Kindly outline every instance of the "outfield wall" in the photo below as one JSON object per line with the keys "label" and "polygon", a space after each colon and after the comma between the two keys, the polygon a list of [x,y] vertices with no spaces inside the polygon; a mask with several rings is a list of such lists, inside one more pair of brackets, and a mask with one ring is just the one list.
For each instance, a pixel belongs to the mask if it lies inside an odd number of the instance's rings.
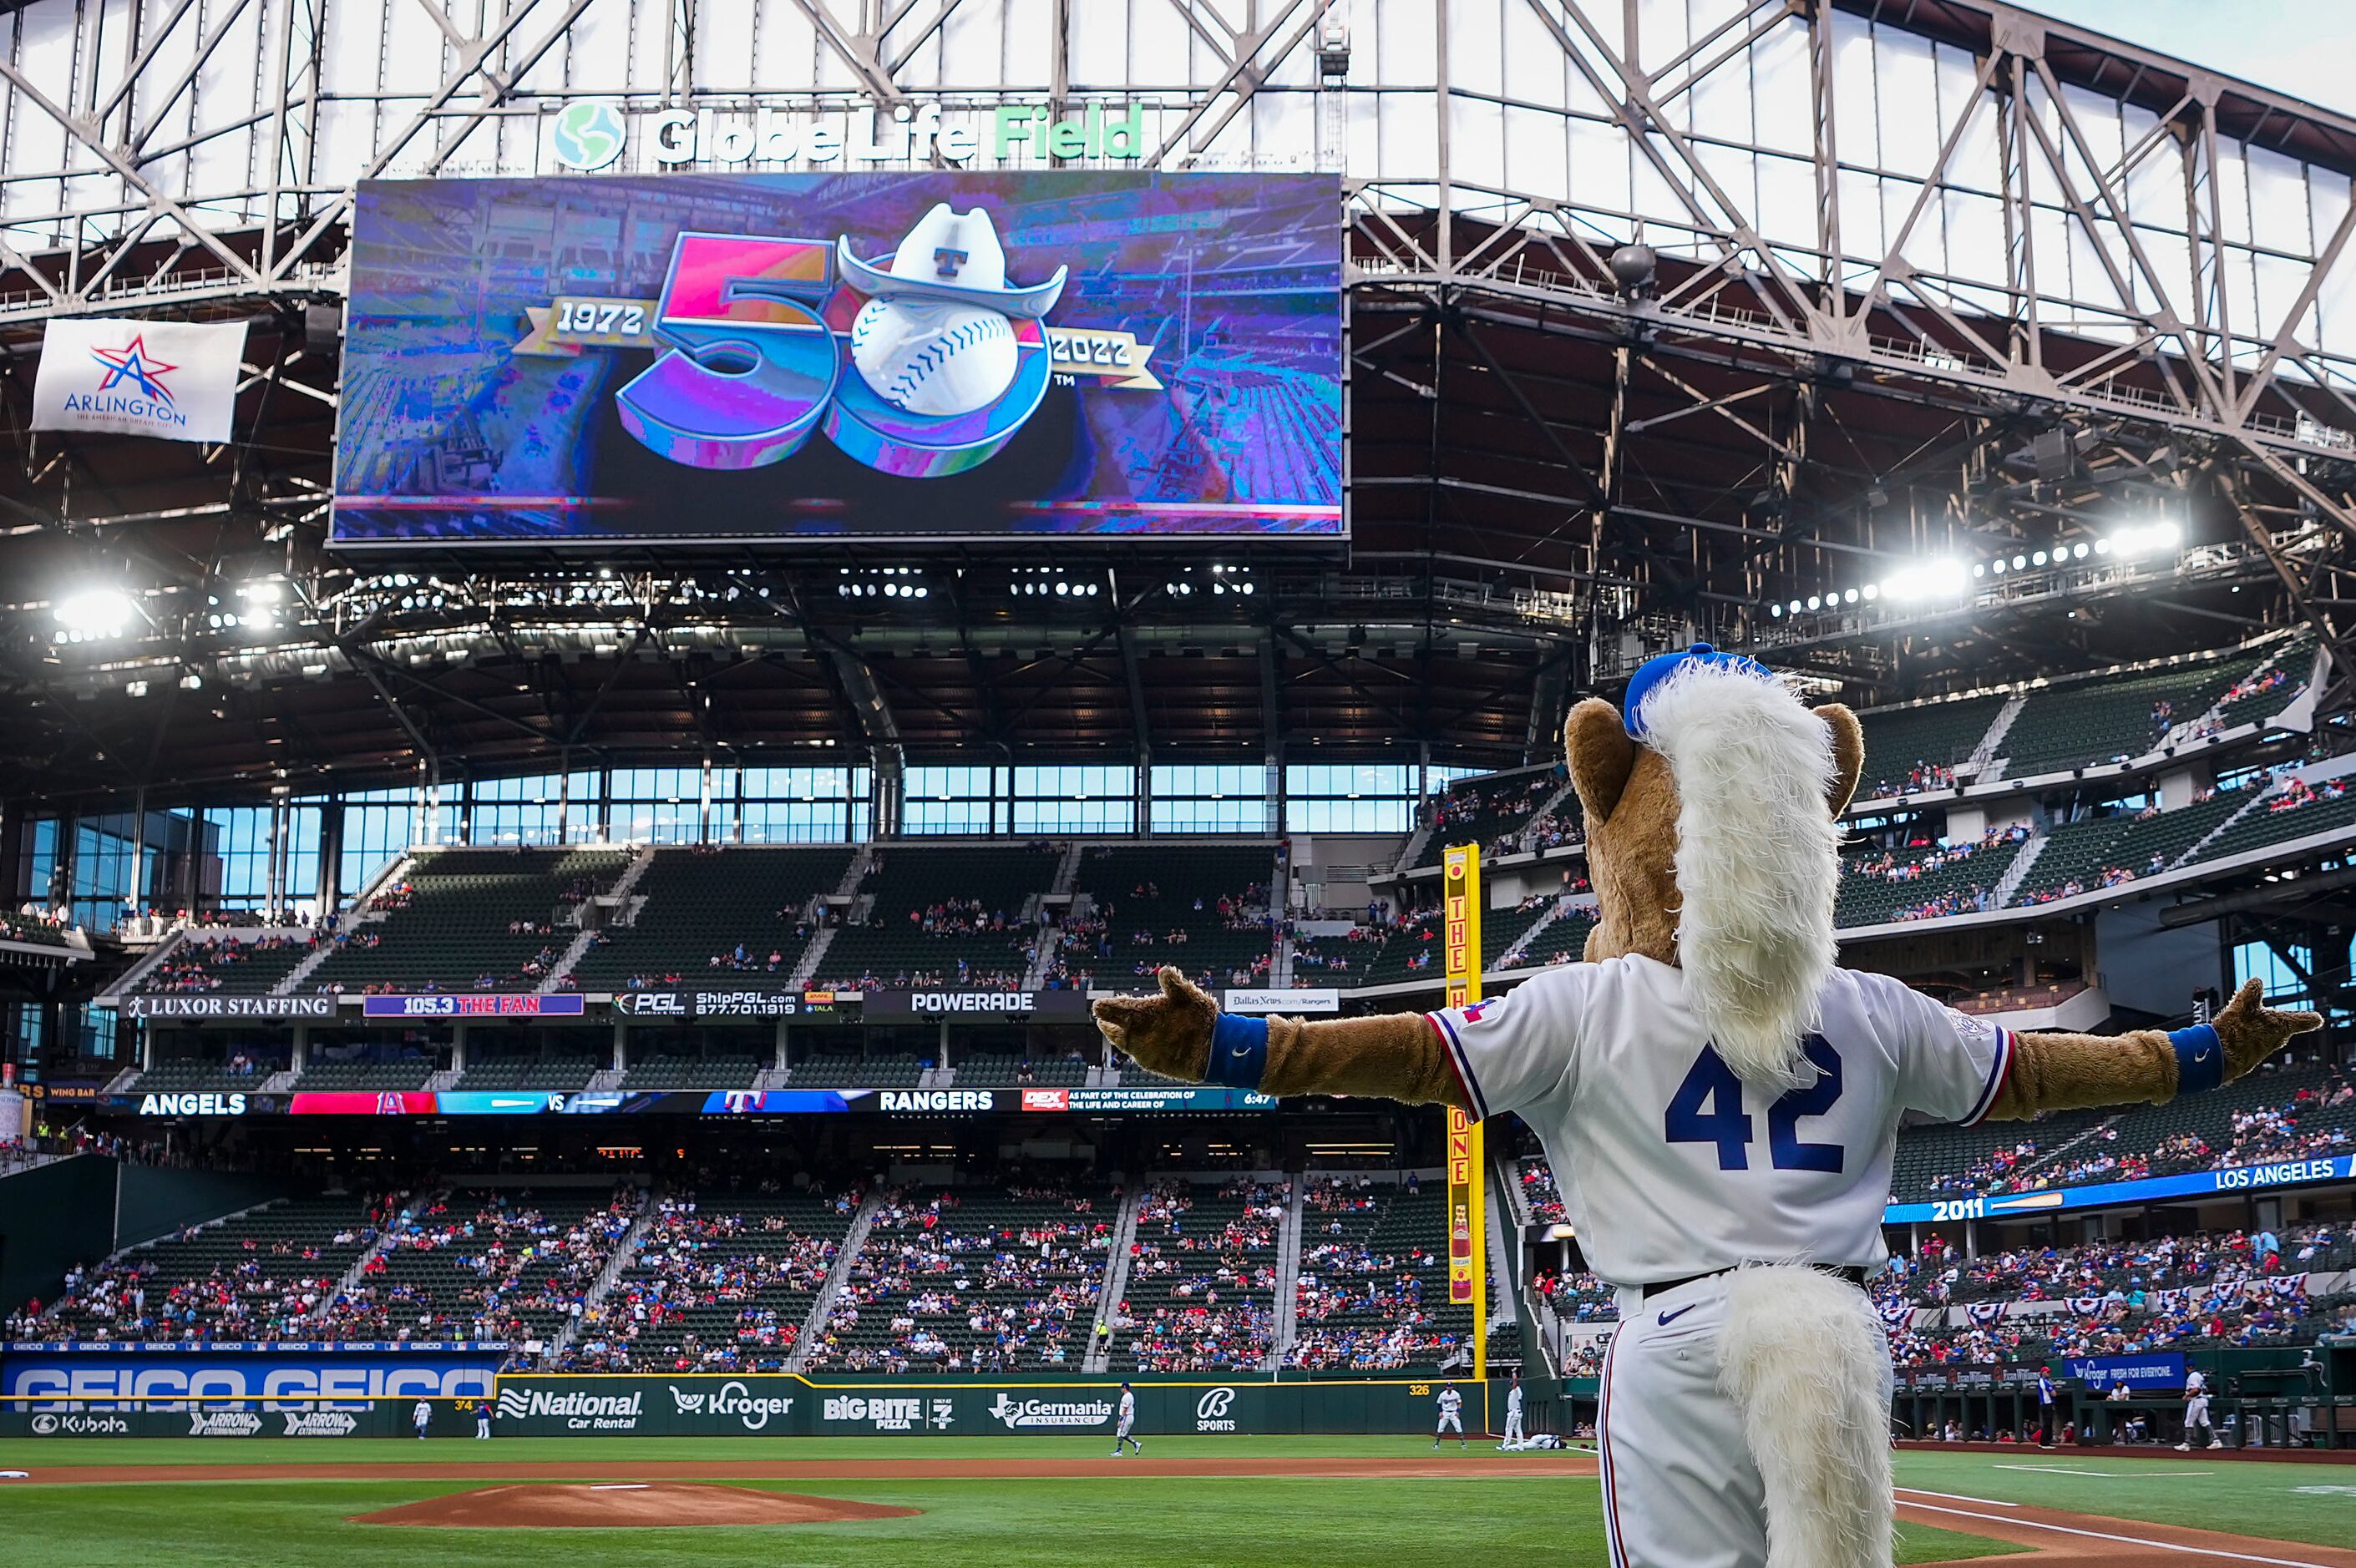
{"label": "outfield wall", "polygon": [[[524,1374],[500,1377],[492,1404],[497,1436],[644,1436],[1084,1435],[1111,1442],[1120,1386],[1119,1379],[925,1381],[903,1377],[818,1381],[798,1373],[638,1375]],[[267,1397],[252,1383],[242,1397],[201,1394],[187,1398],[20,1397],[0,1403],[0,1436],[410,1436],[417,1397],[388,1392],[353,1399]],[[1408,1378],[1338,1381],[1216,1381],[1135,1379],[1138,1435],[1180,1434],[1301,1435],[1428,1433],[1433,1429],[1440,1380]],[[473,1435],[479,1399],[427,1394],[430,1435]],[[1469,1435],[1503,1424],[1504,1384],[1492,1383],[1486,1421],[1480,1386],[1461,1382]],[[1552,1389],[1531,1385],[1532,1406],[1551,1398]]]}

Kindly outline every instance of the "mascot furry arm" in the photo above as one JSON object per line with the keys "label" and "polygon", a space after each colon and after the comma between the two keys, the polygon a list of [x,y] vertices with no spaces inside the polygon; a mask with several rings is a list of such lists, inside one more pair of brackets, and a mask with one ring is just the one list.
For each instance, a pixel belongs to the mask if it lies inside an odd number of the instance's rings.
{"label": "mascot furry arm", "polygon": [[[1433,1026],[1419,1013],[1316,1021],[1231,1019],[1173,969],[1162,970],[1160,997],[1105,999],[1095,1004],[1094,1018],[1110,1042],[1150,1071],[1187,1083],[1217,1082],[1280,1095],[1342,1094],[1472,1107]],[[1590,881],[1598,892],[1600,918],[1584,950],[1590,963],[1636,953],[1673,965],[1677,962],[1676,798],[1662,753],[1632,739],[1612,705],[1591,698],[1572,709],[1565,734],[1570,775],[1586,816]],[[2020,1033],[2010,1069],[1987,1115],[1992,1119],[2025,1120],[2052,1111],[2171,1100],[2181,1089],[2188,1062],[2207,1087],[2245,1075],[2295,1035],[2321,1027],[2317,1014],[2265,1008],[2252,979],[2213,1019],[2218,1061],[2201,1062],[2200,1041],[2184,1052],[2168,1031],[2138,1030],[2110,1037],[2051,1031]],[[1836,816],[1854,791],[1863,763],[1862,729],[1846,706],[1830,705],[1815,709],[1831,731],[1834,770],[1828,802]]]}

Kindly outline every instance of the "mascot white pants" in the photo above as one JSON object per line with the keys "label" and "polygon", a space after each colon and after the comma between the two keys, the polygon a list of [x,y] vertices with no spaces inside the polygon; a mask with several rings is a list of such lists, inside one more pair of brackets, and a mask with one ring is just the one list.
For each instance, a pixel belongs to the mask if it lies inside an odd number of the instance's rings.
{"label": "mascot white pants", "polygon": [[1768,1519],[1784,1520],[1812,1538],[1778,1543],[1775,1564],[1844,1564],[1874,1561],[1890,1537],[1892,1493],[1886,1433],[1891,1377],[1885,1337],[1861,1290],[1843,1281],[1801,1268],[1762,1268],[1716,1275],[1624,1306],[1602,1370],[1598,1435],[1607,1540],[1613,1568],[1769,1568]]}

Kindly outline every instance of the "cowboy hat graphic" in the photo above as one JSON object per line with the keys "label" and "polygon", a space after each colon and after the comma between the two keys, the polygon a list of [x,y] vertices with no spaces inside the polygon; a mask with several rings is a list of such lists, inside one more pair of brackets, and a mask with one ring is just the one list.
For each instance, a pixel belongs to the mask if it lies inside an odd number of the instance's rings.
{"label": "cowboy hat graphic", "polygon": [[977,207],[960,214],[942,201],[925,213],[891,256],[888,270],[855,257],[848,236],[838,237],[838,261],[845,283],[875,299],[939,302],[980,306],[1018,317],[1041,319],[1058,303],[1069,269],[1060,265],[1046,282],[1027,286],[1008,284],[1004,253],[989,210]]}

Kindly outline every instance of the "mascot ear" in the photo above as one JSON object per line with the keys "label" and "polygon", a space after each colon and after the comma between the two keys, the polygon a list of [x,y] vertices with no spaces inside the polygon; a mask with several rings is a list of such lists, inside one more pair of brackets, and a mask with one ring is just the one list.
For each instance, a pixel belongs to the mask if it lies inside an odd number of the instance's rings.
{"label": "mascot ear", "polygon": [[1567,719],[1564,733],[1568,771],[1588,823],[1596,825],[1608,820],[1621,798],[1637,758],[1637,743],[1626,733],[1620,712],[1607,701],[1591,698],[1576,704]]}
{"label": "mascot ear", "polygon": [[1837,817],[1850,802],[1858,784],[1864,761],[1864,745],[1860,721],[1847,706],[1836,703],[1815,707],[1815,713],[1824,720],[1831,733],[1834,775],[1827,793],[1831,812]]}

